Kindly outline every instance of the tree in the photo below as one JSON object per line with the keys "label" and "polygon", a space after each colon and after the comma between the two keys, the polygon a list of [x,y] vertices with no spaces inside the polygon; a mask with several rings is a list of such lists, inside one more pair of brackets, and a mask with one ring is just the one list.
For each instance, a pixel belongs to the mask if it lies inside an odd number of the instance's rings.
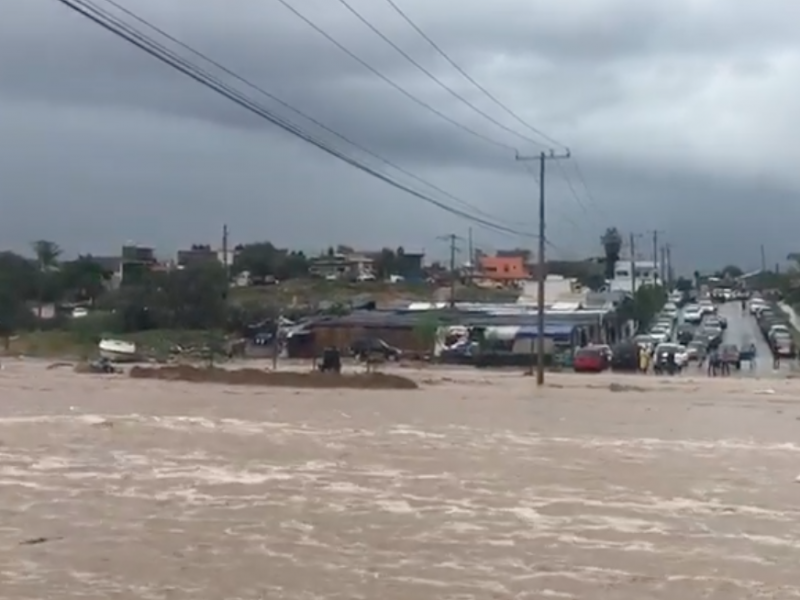
{"label": "tree", "polygon": [[63,263],[59,273],[59,286],[67,296],[76,301],[88,301],[93,305],[106,289],[107,283],[111,275],[89,255],[82,256],[75,260]]}
{"label": "tree", "polygon": [[613,279],[616,265],[619,261],[623,242],[622,237],[616,227],[609,227],[601,237],[601,242],[603,246],[605,258],[605,273],[606,279]]}
{"label": "tree", "polygon": [[278,250],[272,243],[267,241],[237,246],[231,271],[236,274],[247,272],[254,278],[262,278],[276,275],[275,274]]}
{"label": "tree", "polygon": [[420,316],[414,328],[414,332],[420,344],[424,346],[427,352],[433,353],[440,327],[440,321],[437,315],[431,312],[429,312]]}
{"label": "tree", "polygon": [[717,274],[721,278],[736,278],[742,276],[744,273],[742,269],[735,265],[727,265]]}
{"label": "tree", "polygon": [[258,242],[237,247],[232,269],[235,274],[247,272],[255,279],[263,279],[267,277],[274,277],[281,280],[303,277],[308,274],[309,264],[308,259],[302,251],[292,251],[278,248],[269,242]]}
{"label": "tree", "polygon": [[383,248],[373,264],[374,272],[379,279],[387,279],[396,272],[397,265],[397,257],[395,252],[389,248]]}

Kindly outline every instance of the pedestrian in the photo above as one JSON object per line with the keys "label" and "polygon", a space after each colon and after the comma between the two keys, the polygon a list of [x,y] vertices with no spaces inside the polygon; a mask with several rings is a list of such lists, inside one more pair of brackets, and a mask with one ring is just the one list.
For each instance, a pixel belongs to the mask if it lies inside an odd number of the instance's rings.
{"label": "pedestrian", "polygon": [[717,349],[712,349],[708,355],[707,362],[708,360],[707,369],[707,376],[717,376]]}
{"label": "pedestrian", "polygon": [[773,369],[775,370],[779,370],[781,365],[781,358],[779,354],[777,352],[773,351]]}
{"label": "pedestrian", "polygon": [[647,350],[645,348],[639,347],[639,369],[642,374],[647,374],[649,366],[649,358]]}

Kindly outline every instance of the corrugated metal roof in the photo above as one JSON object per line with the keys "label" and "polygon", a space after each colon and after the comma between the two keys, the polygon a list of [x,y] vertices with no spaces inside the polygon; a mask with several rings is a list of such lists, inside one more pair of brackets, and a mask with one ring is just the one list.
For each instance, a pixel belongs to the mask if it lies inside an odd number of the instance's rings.
{"label": "corrugated metal roof", "polygon": [[[400,328],[417,326],[426,316],[423,311],[392,311],[374,310],[372,311],[356,311],[348,315],[336,317],[328,317],[316,323],[316,327],[375,327]],[[495,314],[483,312],[451,311],[437,311],[430,317],[438,319],[443,325],[451,324],[478,327],[535,326],[538,320],[538,314],[534,312],[521,313]],[[580,311],[578,312],[546,313],[545,317],[548,324],[577,326],[597,324],[604,311]]]}

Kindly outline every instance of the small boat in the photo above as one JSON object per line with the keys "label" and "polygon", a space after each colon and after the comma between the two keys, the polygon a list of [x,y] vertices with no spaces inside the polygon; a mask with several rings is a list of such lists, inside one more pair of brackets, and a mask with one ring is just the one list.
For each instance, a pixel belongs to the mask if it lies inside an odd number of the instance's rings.
{"label": "small boat", "polygon": [[137,352],[137,348],[134,343],[112,339],[102,339],[98,345],[100,357],[113,362],[135,362],[139,360],[139,356]]}

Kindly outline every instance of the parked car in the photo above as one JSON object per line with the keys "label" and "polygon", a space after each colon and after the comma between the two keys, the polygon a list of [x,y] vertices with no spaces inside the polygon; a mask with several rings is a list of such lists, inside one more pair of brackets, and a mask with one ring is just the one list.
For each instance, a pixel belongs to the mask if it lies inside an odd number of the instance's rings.
{"label": "parked car", "polygon": [[388,344],[382,339],[375,337],[367,337],[356,340],[350,347],[351,353],[355,358],[362,361],[373,356],[380,356],[386,360],[398,360],[402,354],[400,350]]}
{"label": "parked car", "polygon": [[613,349],[610,366],[613,371],[624,372],[635,372],[639,370],[639,354],[641,346],[640,342],[634,340],[630,342],[622,342],[614,346]]}
{"label": "parked car", "polygon": [[607,369],[609,365],[609,360],[607,355],[602,349],[595,347],[585,347],[577,350],[574,355],[573,360],[573,368],[575,372],[593,372],[598,373]]}
{"label": "parked car", "polygon": [[774,354],[782,358],[786,358],[793,357],[795,353],[794,343],[790,334],[778,333],[772,337],[770,346]]}
{"label": "parked car", "polygon": [[703,316],[703,312],[698,305],[688,305],[684,308],[683,315],[683,320],[688,323],[695,324],[699,324],[702,320]]}

